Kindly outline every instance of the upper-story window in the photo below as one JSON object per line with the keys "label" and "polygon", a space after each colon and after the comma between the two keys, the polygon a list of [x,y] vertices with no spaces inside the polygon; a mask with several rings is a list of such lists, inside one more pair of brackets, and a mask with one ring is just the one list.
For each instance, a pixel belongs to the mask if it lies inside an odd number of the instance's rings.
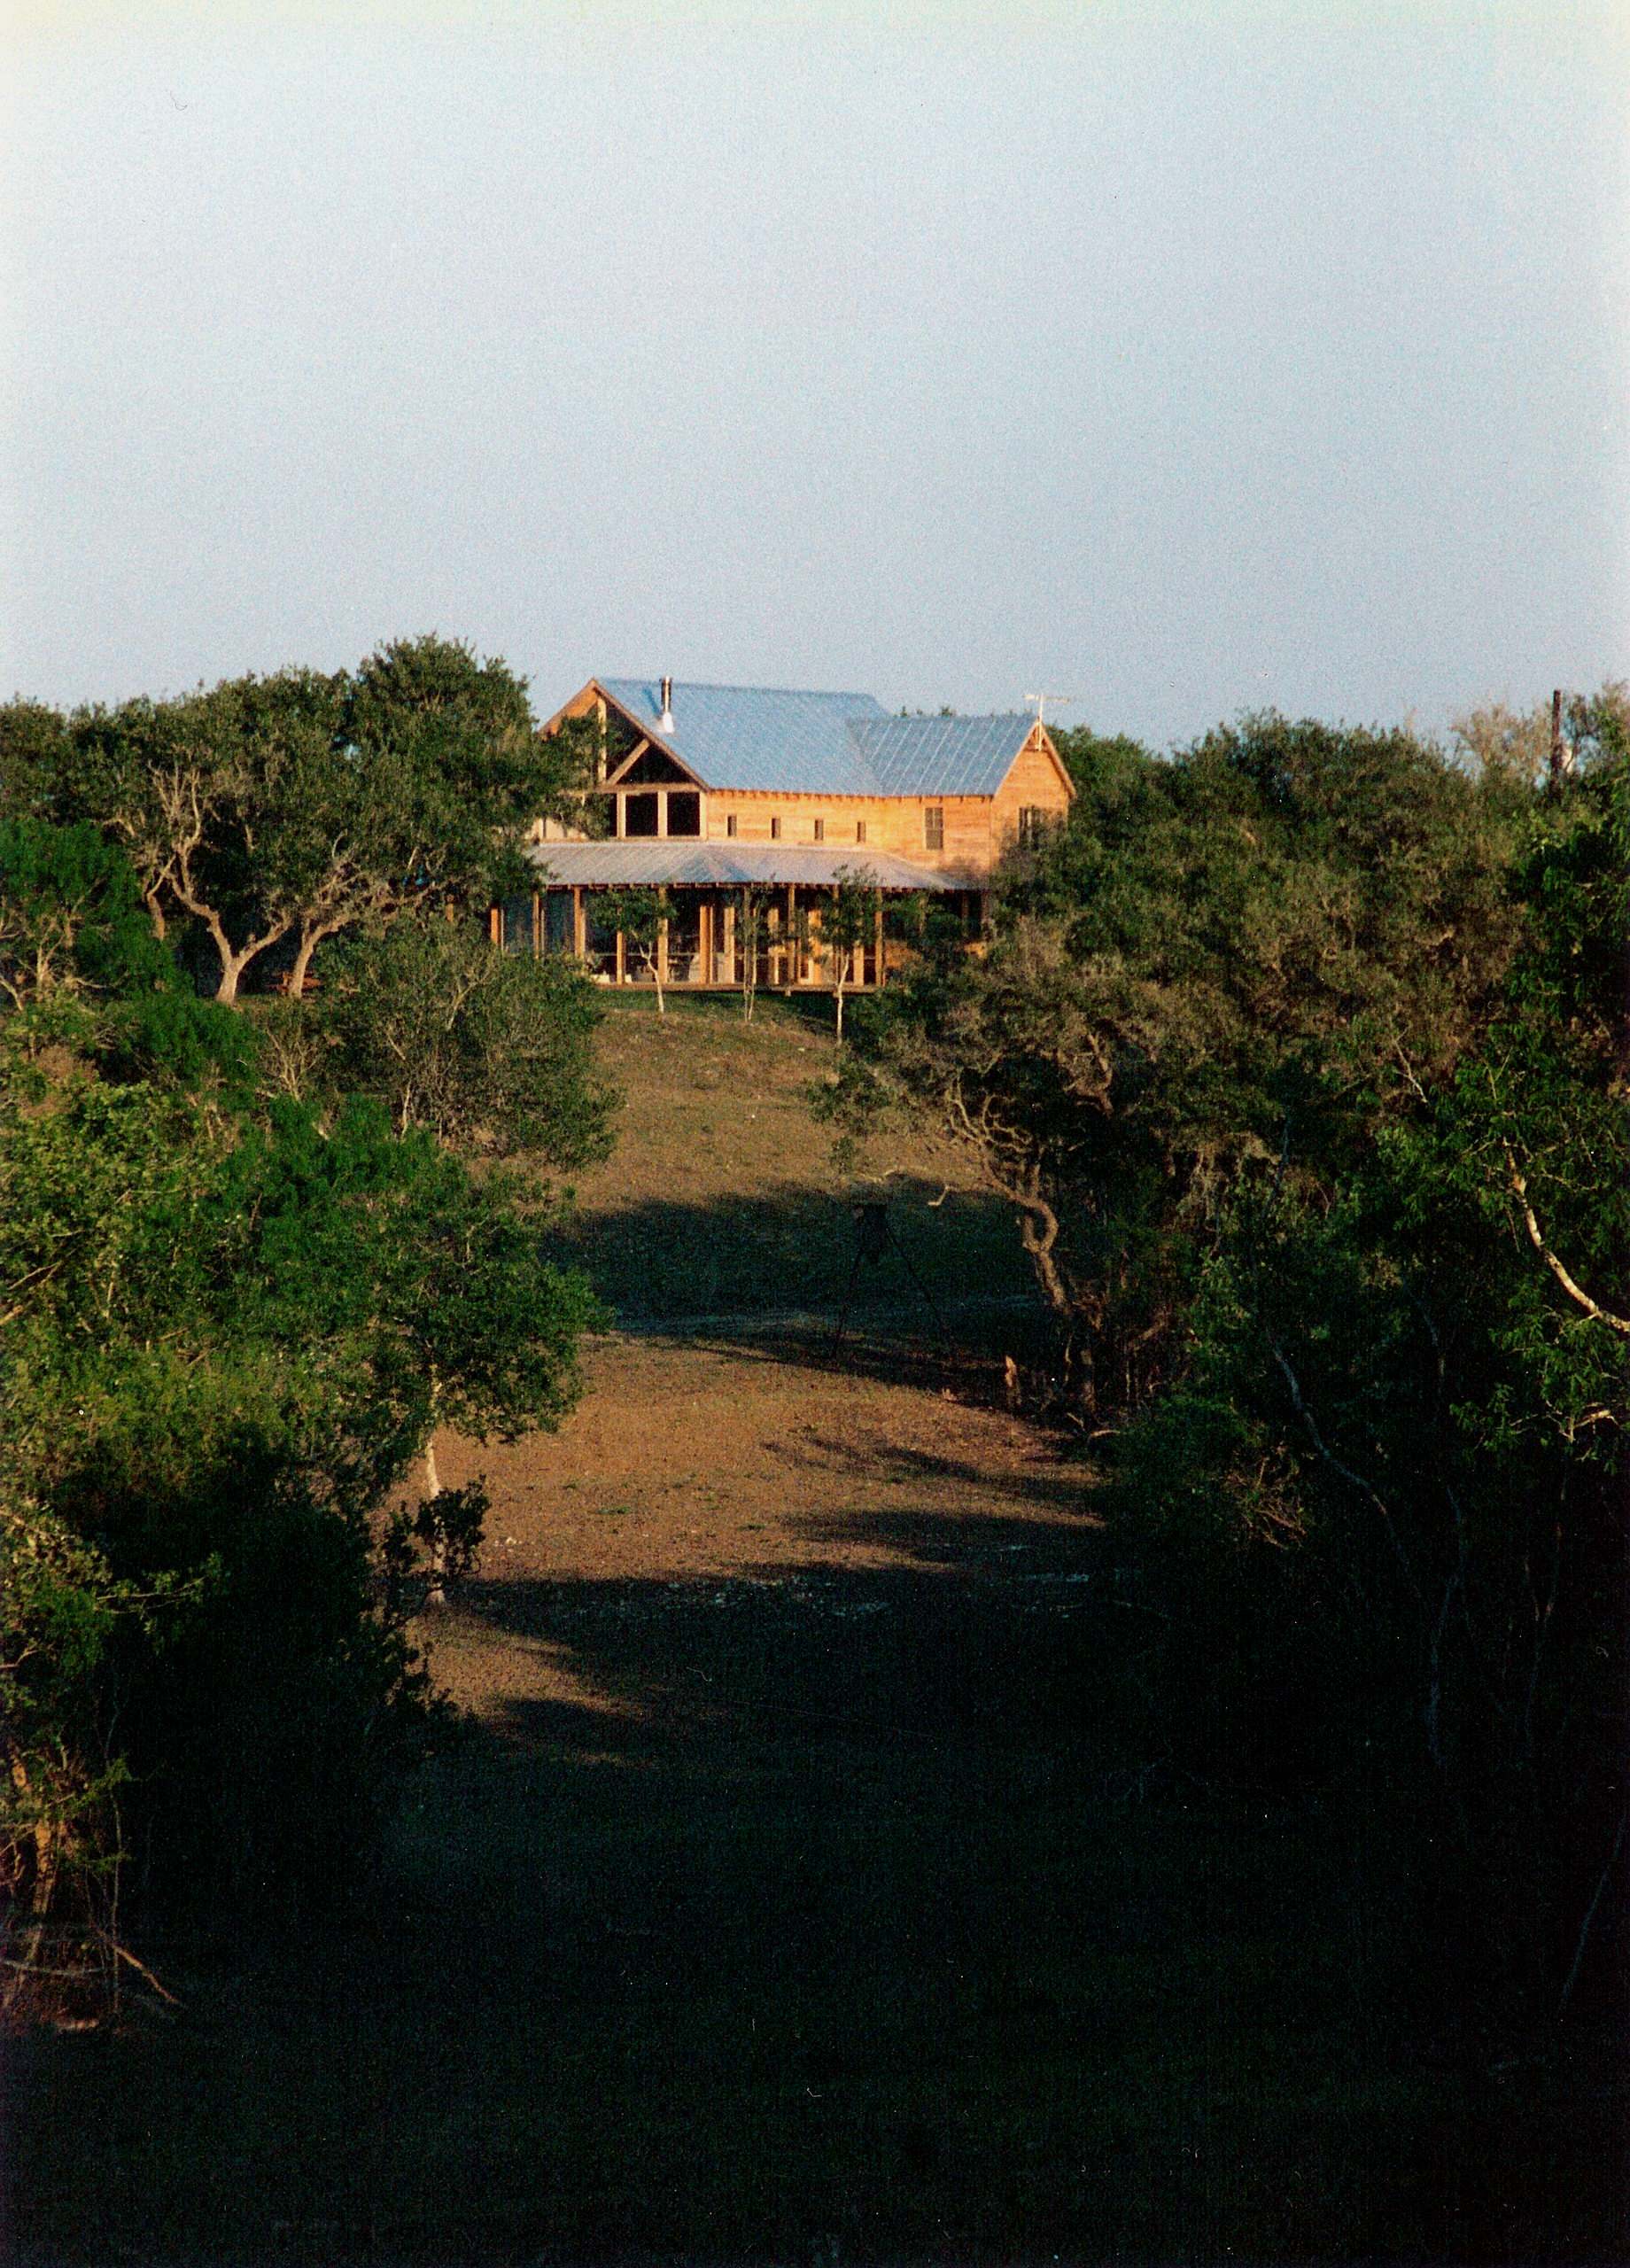
{"label": "upper-story window", "polygon": [[923,818],[925,848],[934,851],[943,849],[943,806],[928,806],[924,808]]}
{"label": "upper-story window", "polygon": [[812,821],[812,840],[818,843],[825,841],[825,819],[818,816]]}
{"label": "upper-story window", "polygon": [[866,840],[866,823],[863,819],[856,821],[856,840],[858,843],[864,843]]}
{"label": "upper-story window", "polygon": [[734,812],[726,816],[726,831],[727,837],[734,839],[738,833],[738,818]]}
{"label": "upper-story window", "polygon": [[772,815],[770,819],[770,836],[772,841],[781,840],[782,826],[780,815]]}
{"label": "upper-story window", "polygon": [[1041,807],[1021,807],[1018,815],[1018,841],[1021,846],[1031,847],[1038,843],[1046,829],[1048,813]]}

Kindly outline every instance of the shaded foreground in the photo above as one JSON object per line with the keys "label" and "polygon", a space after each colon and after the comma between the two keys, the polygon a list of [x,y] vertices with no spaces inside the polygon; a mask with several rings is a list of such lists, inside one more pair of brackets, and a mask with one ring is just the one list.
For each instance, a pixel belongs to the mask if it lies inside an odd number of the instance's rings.
{"label": "shaded foreground", "polygon": [[286,2261],[629,2258],[788,2261],[1534,2256],[1591,2249],[1592,2201],[1616,2152],[1610,2107],[1562,2128],[1521,2083],[1476,2101],[1424,2057],[1391,2062],[1359,1992],[1347,1866],[1309,1823],[1265,1806],[1224,1812],[1137,1753],[1124,1700],[1137,1666],[1137,1606],[1091,1515],[1084,1474],[960,1373],[951,1394],[920,1352],[872,1345],[835,1368],[816,1349],[755,1342],[730,1348],[611,1341],[597,1352],[594,1394],[561,1437],[485,1456],[497,1504],[485,1574],[446,1619],[438,1666],[473,1713],[473,1730],[418,1788],[368,1909],[293,1953],[235,1945],[236,1984],[168,1948],[184,2014],[31,2045],[10,2074],[17,2241],[35,2257]]}

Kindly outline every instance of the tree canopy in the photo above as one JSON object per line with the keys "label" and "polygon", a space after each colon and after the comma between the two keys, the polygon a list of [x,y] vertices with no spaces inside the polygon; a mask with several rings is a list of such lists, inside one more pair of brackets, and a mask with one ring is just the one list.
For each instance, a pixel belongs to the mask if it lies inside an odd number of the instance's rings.
{"label": "tree canopy", "polygon": [[1001,882],[987,951],[928,951],[908,980],[864,1009],[833,1106],[855,1125],[894,1107],[930,1114],[962,1151],[967,1181],[1011,1202],[1052,1318],[1059,1405],[1095,1437],[1151,1635],[1148,1674],[1173,1768],[1295,1792],[1371,1816],[1378,1871],[1368,1890],[1411,1919],[1389,1957],[1427,1947],[1456,2023],[1553,2023],[1588,1977],[1607,1974],[1600,1891],[1624,1845],[1623,1485],[1630,1281],[1630,771],[1613,689],[1569,711],[1577,764],[1540,793],[1510,764],[1465,767],[1411,736],[1259,717],[1211,733],[1167,763],[1093,735],[1070,751],[1081,793],[1066,827],[1016,854]]}
{"label": "tree canopy", "polygon": [[[150,926],[136,871],[92,827],[0,826],[0,1878],[28,1921],[30,1957],[88,1977],[102,1958],[120,1961],[109,1897],[122,1851],[140,1846],[150,1891],[291,1904],[341,1888],[389,1790],[388,1764],[419,1747],[434,1720],[433,1693],[408,1629],[427,1583],[467,1562],[480,1535],[480,1490],[443,1491],[421,1503],[400,1487],[438,1422],[484,1437],[555,1424],[577,1394],[576,1338],[595,1310],[585,1283],[551,1256],[548,1208],[493,1172],[473,1175],[434,1113],[406,1112],[341,1049],[320,1092],[296,1096],[270,1075],[268,1025],[199,999]],[[510,1126],[563,1159],[604,1141],[603,1116],[574,1117],[570,1097],[583,1098],[580,1019],[563,1003],[557,1055]]]}
{"label": "tree canopy", "polygon": [[276,947],[291,955],[290,986],[299,992],[315,948],[324,938],[423,904],[489,902],[516,884],[520,848],[533,820],[561,809],[585,757],[576,738],[537,732],[523,681],[500,659],[481,660],[466,646],[432,635],[388,644],[351,671],[329,675],[300,668],[228,680],[178,697],[81,709],[64,718],[34,703],[14,702],[0,711],[0,785],[30,812],[94,822],[127,851],[159,936],[176,922],[196,925],[209,944],[218,999],[232,1002],[247,972]]}

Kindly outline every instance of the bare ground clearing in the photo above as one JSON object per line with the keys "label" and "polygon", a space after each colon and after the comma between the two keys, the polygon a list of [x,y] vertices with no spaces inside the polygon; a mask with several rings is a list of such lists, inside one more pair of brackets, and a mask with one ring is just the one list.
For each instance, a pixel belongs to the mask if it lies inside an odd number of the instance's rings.
{"label": "bare ground clearing", "polygon": [[758,1337],[740,1344],[613,1339],[598,1341],[588,1358],[588,1395],[559,1434],[481,1447],[446,1435],[438,1449],[443,1480],[459,1483],[484,1472],[494,1501],[480,1581],[427,1628],[438,1674],[462,1705],[489,1722],[503,1722],[507,1705],[524,1696],[607,1706],[579,1669],[511,1630],[502,1601],[513,1586],[691,1585],[707,1581],[775,1587],[825,1573],[933,1572],[947,1581],[999,1587],[1064,1612],[1083,1567],[1090,1475],[1060,1456],[1056,1440],[1022,1419],[969,1398],[981,1379],[966,1367],[950,1386],[923,1354],[858,1347],[851,1363],[834,1362],[822,1348],[776,1345]]}

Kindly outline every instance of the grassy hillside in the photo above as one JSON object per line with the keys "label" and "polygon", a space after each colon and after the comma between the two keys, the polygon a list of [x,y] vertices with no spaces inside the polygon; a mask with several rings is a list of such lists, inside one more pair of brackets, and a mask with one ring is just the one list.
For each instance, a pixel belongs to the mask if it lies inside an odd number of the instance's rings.
{"label": "grassy hillside", "polygon": [[614,1158],[578,1182],[579,1216],[568,1239],[622,1321],[634,1325],[664,1318],[836,1309],[850,1277],[856,1246],[855,1201],[886,1197],[898,1249],[856,1278],[858,1312],[922,1311],[907,1259],[935,1301],[959,1309],[1027,1297],[1033,1285],[1010,1211],[990,1200],[945,1190],[957,1161],[929,1142],[904,1133],[861,1159],[858,1174],[846,1179],[833,1164],[831,1134],[811,1108],[811,1091],[829,1074],[834,1053],[828,1004],[762,998],[749,1026],[734,998],[672,1000],[663,1017],[649,997],[609,997],[601,1038],[601,1064],[625,1097]]}

